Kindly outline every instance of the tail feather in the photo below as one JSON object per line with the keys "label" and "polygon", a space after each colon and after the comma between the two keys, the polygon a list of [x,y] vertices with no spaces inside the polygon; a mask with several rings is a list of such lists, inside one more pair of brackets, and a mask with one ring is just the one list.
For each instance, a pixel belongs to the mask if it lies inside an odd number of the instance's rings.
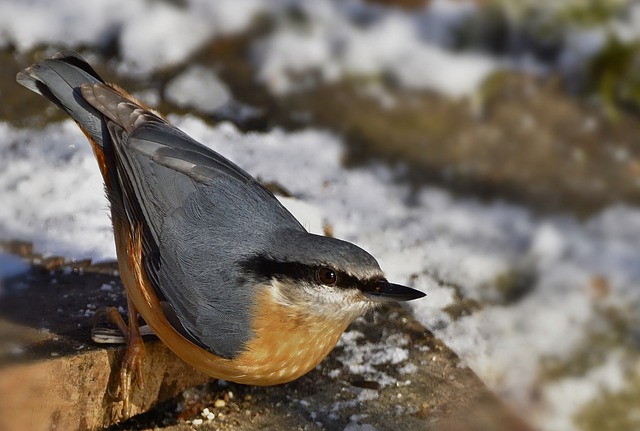
{"label": "tail feather", "polygon": [[84,99],[81,93],[81,85],[86,84],[100,84],[104,82],[90,65],[80,56],[74,52],[66,51],[57,54],[51,58],[35,64],[18,73],[16,78],[18,83],[35,92],[47,98],[61,108],[76,121],[98,146],[103,147],[104,122],[101,114]]}

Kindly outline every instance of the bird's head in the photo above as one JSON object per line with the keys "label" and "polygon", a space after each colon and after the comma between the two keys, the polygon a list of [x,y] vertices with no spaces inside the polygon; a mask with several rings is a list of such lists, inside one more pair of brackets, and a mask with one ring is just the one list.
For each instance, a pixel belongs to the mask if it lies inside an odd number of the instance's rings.
{"label": "bird's head", "polygon": [[306,309],[315,316],[349,322],[385,301],[406,301],[424,297],[424,293],[408,287],[388,282],[377,261],[369,253],[352,243],[337,239],[291,230],[277,236],[270,241],[269,252],[255,255],[246,260],[244,267],[245,271],[257,280],[271,287],[275,300],[283,305]]}

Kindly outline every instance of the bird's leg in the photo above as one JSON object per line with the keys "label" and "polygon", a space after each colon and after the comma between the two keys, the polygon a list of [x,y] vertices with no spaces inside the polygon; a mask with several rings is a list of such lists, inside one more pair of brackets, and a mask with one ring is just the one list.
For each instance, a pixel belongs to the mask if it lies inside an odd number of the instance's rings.
{"label": "bird's leg", "polygon": [[[128,319],[128,325],[115,309],[106,310],[106,317],[119,328],[123,335],[127,346],[121,365],[119,376],[119,390],[117,399],[122,400],[122,417],[130,417],[130,401],[134,377],[139,388],[143,384],[142,365],[145,349],[138,322],[138,312],[131,295],[144,286],[139,274],[142,269],[142,244],[140,232],[141,226],[132,227],[123,223],[118,217],[114,217],[114,230],[116,238],[116,246],[118,250],[118,259],[121,278],[127,291]],[[104,340],[103,331],[94,331],[94,335],[97,335],[100,340]]]}
{"label": "bird's leg", "polygon": [[92,331],[92,336],[97,342],[104,343],[111,343],[118,342],[117,336],[105,332],[113,332],[97,327],[97,321],[104,316],[109,323],[116,325],[118,329],[121,333],[127,346],[124,358],[123,357],[119,375],[119,393],[115,398],[123,401],[123,405],[122,412],[124,417],[129,415],[129,405],[130,395],[134,378],[138,387],[141,387],[143,382],[142,367],[142,361],[145,353],[145,349],[138,322],[138,313],[132,301],[128,297],[128,325],[115,307],[101,308],[95,316],[94,321],[94,327]]}
{"label": "bird's leg", "polygon": [[134,378],[138,387],[141,387],[143,382],[142,367],[142,362],[145,352],[144,342],[140,333],[138,322],[138,313],[136,308],[132,301],[128,297],[128,327],[118,312],[117,316],[121,322],[113,322],[120,327],[123,326],[127,345],[125,355],[122,361],[120,372],[120,395],[123,402],[122,412],[124,416],[129,416],[129,404],[132,387],[132,382]]}

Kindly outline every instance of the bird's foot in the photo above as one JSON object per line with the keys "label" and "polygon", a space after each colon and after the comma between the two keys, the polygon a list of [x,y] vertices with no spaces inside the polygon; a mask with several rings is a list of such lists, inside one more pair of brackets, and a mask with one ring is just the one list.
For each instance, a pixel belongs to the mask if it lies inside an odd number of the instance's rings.
{"label": "bird's foot", "polygon": [[[126,343],[127,347],[121,365],[119,376],[119,386],[118,390],[113,398],[118,401],[122,401],[122,418],[130,417],[131,396],[134,380],[138,388],[142,387],[143,383],[142,364],[145,353],[145,348],[138,324],[137,317],[137,310],[129,300],[129,326],[125,323],[124,319],[114,307],[99,309],[94,318],[94,325],[92,329],[92,339],[99,343]],[[103,327],[97,324],[101,319],[105,319],[110,323],[116,325],[118,330]]]}
{"label": "bird's foot", "polygon": [[145,348],[143,340],[139,335],[135,338],[130,338],[127,344],[127,348],[121,365],[119,379],[120,377],[120,387],[119,396],[123,403],[122,408],[122,413],[123,417],[130,417],[130,399],[132,392],[134,380],[137,387],[141,388],[143,384],[142,364],[145,353]]}

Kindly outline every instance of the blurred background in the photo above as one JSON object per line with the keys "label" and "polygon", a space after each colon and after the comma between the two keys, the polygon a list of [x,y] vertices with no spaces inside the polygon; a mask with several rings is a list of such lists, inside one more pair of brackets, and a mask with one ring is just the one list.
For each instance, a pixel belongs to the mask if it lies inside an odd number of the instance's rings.
{"label": "blurred background", "polygon": [[[390,279],[426,290],[428,297],[413,305],[416,317],[455,350],[491,389],[540,430],[640,430],[640,2],[629,0],[567,0],[563,1],[449,0],[163,0],[0,0],[0,239],[30,241],[39,253],[102,260],[115,258],[105,202],[89,146],[59,110],[14,83],[17,71],[64,48],[80,51],[108,81],[116,82],[281,193],[307,203],[334,235],[357,242],[378,256]],[[4,254],[2,269],[7,276],[20,270],[20,262]]]}

